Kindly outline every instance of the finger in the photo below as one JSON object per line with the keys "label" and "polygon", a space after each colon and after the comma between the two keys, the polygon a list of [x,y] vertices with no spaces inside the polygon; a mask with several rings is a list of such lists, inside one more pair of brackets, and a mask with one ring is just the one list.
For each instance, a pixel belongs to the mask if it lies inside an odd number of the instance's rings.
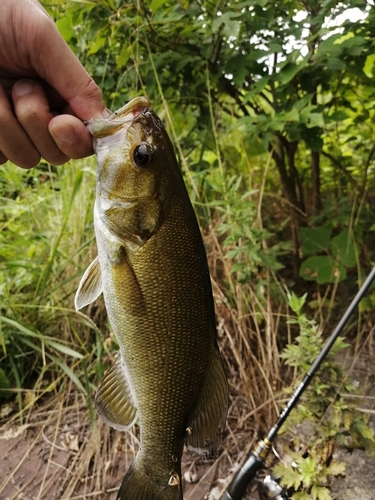
{"label": "finger", "polygon": [[50,107],[42,86],[33,80],[24,79],[18,81],[14,86],[12,91],[15,113],[20,123],[30,139],[43,158],[52,164],[59,165],[66,162],[69,158],[59,149],[51,135],[48,128],[49,123],[53,117]]}
{"label": "finger", "polygon": [[9,101],[2,87],[0,87],[0,149],[2,157],[0,159],[6,158],[15,164],[23,168],[30,168],[38,164],[41,156],[19,123],[13,112]]}
{"label": "finger", "polygon": [[0,165],[4,164],[5,162],[6,164],[7,159],[0,151]]}
{"label": "finger", "polygon": [[59,115],[52,119],[49,125],[49,130],[60,150],[67,156],[71,158],[83,158],[92,154],[93,154],[92,143],[92,137],[82,122],[77,118],[71,115]]}

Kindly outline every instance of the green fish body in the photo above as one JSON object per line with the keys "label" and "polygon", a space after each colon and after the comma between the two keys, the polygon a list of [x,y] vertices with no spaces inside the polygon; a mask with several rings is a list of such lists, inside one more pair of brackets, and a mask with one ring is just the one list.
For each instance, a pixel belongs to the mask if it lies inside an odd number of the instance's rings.
{"label": "green fish body", "polygon": [[94,138],[94,149],[97,156],[97,188],[94,219],[98,256],[85,272],[76,295],[77,310],[92,302],[103,292],[108,316],[120,348],[115,364],[107,371],[98,389],[95,400],[97,410],[104,421],[117,429],[127,429],[137,420],[140,426],[141,444],[136,458],[125,476],[117,498],[123,500],[182,500],[181,459],[184,442],[191,451],[208,456],[215,451],[224,428],[228,403],[227,383],[218,348],[212,292],[205,251],[198,224],[181,175],[170,140],[162,124],[146,98],[140,96],[107,118],[90,120],[88,127]]}

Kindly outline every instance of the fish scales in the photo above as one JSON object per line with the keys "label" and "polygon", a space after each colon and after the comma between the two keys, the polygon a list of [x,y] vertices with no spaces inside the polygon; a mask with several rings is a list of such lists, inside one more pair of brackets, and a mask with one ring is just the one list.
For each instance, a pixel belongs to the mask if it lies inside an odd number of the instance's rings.
{"label": "fish scales", "polygon": [[128,428],[137,419],[140,428],[141,442],[140,449],[120,488],[118,499],[177,500],[182,498],[181,459],[184,441],[191,450],[210,456],[218,445],[225,421],[227,406],[227,384],[217,345],[214,307],[206,255],[198,224],[191,204],[169,139],[160,121],[145,98],[137,98],[106,120],[93,120],[89,127],[94,137],[94,147],[98,158],[97,191],[94,219],[98,251],[98,257],[85,273],[76,296],[76,307],[80,308],[94,300],[103,291],[107,312],[120,348],[116,363],[105,375],[96,395],[96,406],[104,421],[119,429]]}

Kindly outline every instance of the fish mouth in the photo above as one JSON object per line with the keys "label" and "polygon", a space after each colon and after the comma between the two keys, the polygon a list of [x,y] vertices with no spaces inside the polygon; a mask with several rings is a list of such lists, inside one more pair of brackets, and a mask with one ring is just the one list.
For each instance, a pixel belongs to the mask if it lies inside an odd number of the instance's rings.
{"label": "fish mouth", "polygon": [[144,96],[140,96],[135,98],[126,104],[121,108],[113,113],[110,117],[108,117],[109,120],[113,119],[115,120],[122,117],[125,119],[127,118],[127,115],[131,114],[133,119],[143,112],[145,108],[151,108],[152,106],[150,100]]}
{"label": "fish mouth", "polygon": [[144,112],[144,110],[152,107],[151,103],[147,97],[140,96],[135,98],[113,113],[105,118],[94,118],[86,122],[86,126],[88,130],[93,136],[94,138],[98,139],[112,135],[121,129],[128,129],[131,125],[134,119]]}

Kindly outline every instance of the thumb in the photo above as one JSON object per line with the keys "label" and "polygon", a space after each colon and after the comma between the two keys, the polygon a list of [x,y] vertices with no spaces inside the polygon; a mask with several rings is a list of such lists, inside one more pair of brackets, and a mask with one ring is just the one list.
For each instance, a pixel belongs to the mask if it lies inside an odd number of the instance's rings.
{"label": "thumb", "polygon": [[31,64],[36,72],[54,88],[67,103],[73,113],[82,120],[87,120],[92,118],[101,116],[105,108],[99,87],[90,76],[69,47],[58,31],[56,26],[48,14],[44,13],[38,26],[38,33],[34,40],[35,47],[30,53]]}

